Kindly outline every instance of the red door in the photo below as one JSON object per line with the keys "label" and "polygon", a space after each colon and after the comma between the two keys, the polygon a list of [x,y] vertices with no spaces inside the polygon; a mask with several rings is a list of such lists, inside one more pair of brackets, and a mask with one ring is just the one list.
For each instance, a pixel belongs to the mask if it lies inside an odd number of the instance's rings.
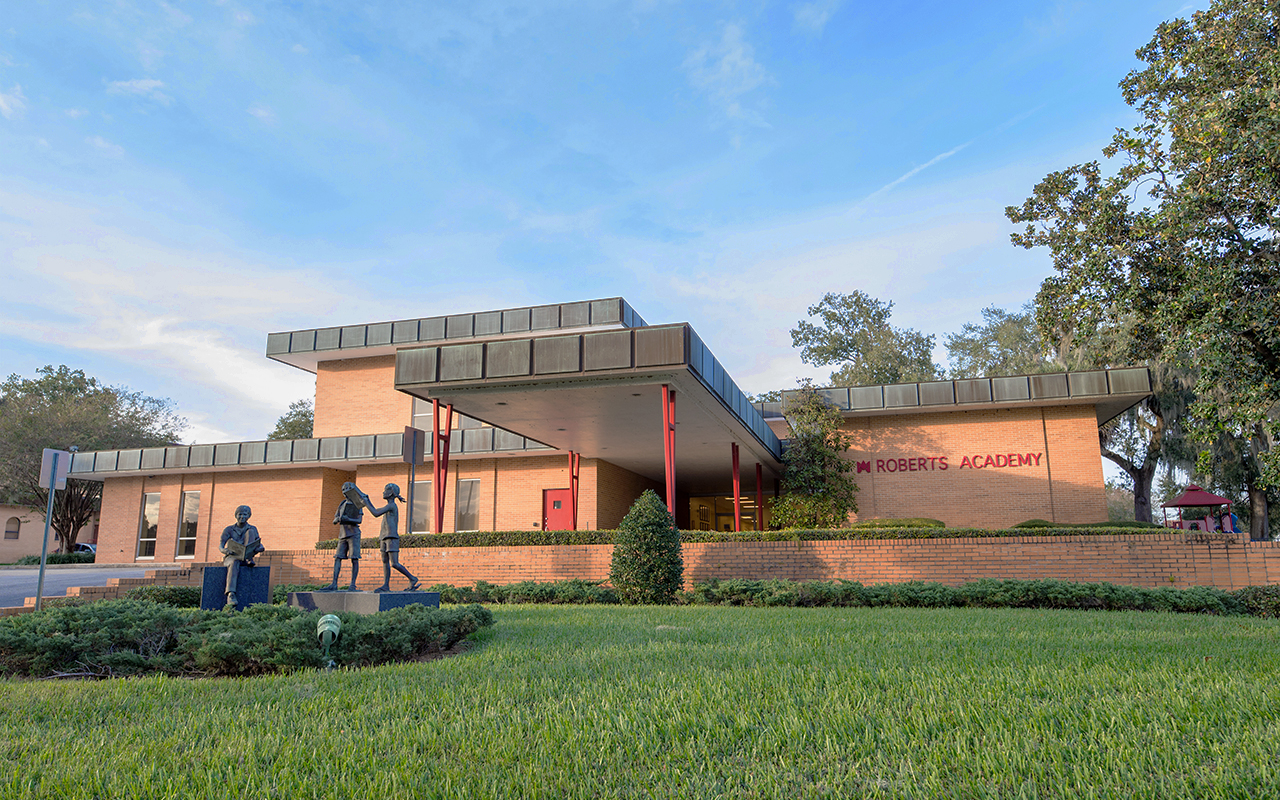
{"label": "red door", "polygon": [[564,488],[562,489],[550,489],[544,490],[544,501],[543,530],[573,530],[572,494],[570,489]]}

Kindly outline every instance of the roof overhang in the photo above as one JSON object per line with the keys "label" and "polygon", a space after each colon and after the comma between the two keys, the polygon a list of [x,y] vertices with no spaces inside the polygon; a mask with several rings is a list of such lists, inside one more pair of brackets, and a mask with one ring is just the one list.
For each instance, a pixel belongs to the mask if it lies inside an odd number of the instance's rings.
{"label": "roof overhang", "polygon": [[780,445],[756,408],[749,403],[687,324],[626,330],[409,349],[397,353],[396,388],[414,396],[453,405],[456,411],[562,450],[573,450],[588,458],[599,458],[660,483],[665,477],[661,386],[676,391],[675,477],[681,491],[694,494],[726,491],[732,476],[731,444],[739,444],[742,471],[751,473],[758,462],[770,478],[781,477]]}

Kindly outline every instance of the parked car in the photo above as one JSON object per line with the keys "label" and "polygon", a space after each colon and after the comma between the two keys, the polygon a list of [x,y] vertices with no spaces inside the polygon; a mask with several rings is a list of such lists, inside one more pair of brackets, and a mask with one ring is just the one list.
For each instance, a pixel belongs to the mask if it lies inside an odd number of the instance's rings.
{"label": "parked car", "polygon": [[96,544],[90,543],[76,543],[73,548],[73,553],[88,553],[96,556]]}

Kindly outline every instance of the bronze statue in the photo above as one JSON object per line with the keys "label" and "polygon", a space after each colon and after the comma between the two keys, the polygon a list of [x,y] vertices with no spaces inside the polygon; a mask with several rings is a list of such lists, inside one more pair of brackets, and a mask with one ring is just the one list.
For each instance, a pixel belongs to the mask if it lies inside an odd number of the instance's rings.
{"label": "bronze statue", "polygon": [[384,489],[383,499],[389,502],[381,508],[368,507],[371,513],[382,518],[380,537],[380,546],[384,568],[384,584],[374,592],[390,592],[390,576],[392,567],[409,579],[410,585],[406,591],[415,591],[421,584],[398,560],[399,541],[398,524],[399,512],[396,501],[405,502],[396,483],[388,483]]}
{"label": "bronze statue", "polygon": [[224,555],[223,564],[227,568],[226,591],[226,604],[234,606],[239,604],[236,593],[241,566],[255,567],[253,558],[264,551],[257,528],[247,523],[252,509],[247,505],[239,505],[235,511],[236,524],[225,527],[220,540],[220,550]]}
{"label": "bronze statue", "polygon": [[356,583],[358,576],[361,553],[361,532],[360,527],[363,517],[363,506],[371,506],[369,499],[353,482],[345,482],[342,487],[344,497],[335,515],[334,524],[340,525],[340,535],[335,557],[332,583],[322,591],[336,591],[341,569],[341,561],[349,558],[351,562],[351,582],[347,590],[356,592]]}

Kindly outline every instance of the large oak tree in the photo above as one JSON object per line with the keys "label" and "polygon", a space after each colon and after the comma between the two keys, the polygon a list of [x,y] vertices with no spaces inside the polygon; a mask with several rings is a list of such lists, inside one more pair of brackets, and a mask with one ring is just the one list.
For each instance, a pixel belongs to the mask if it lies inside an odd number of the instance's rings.
{"label": "large oak tree", "polygon": [[[1143,64],[1120,83],[1124,98],[1143,118],[1133,129],[1120,129],[1102,153],[1118,165],[1106,171],[1097,160],[1048,175],[1022,206],[1006,209],[1010,219],[1027,227],[1012,238],[1017,246],[1050,248],[1056,269],[1037,295],[1037,319],[1045,336],[1107,341],[1119,329],[1130,347],[1125,358],[1184,364],[1197,378],[1191,415],[1204,442],[1226,434],[1241,443],[1249,473],[1246,482],[1255,539],[1267,535],[1267,493],[1280,487],[1280,455],[1275,446],[1280,430],[1280,65],[1280,6],[1261,0],[1216,0],[1207,11],[1161,24],[1150,42],[1136,53]],[[1213,448],[1206,448],[1202,466],[1212,459]]]}

